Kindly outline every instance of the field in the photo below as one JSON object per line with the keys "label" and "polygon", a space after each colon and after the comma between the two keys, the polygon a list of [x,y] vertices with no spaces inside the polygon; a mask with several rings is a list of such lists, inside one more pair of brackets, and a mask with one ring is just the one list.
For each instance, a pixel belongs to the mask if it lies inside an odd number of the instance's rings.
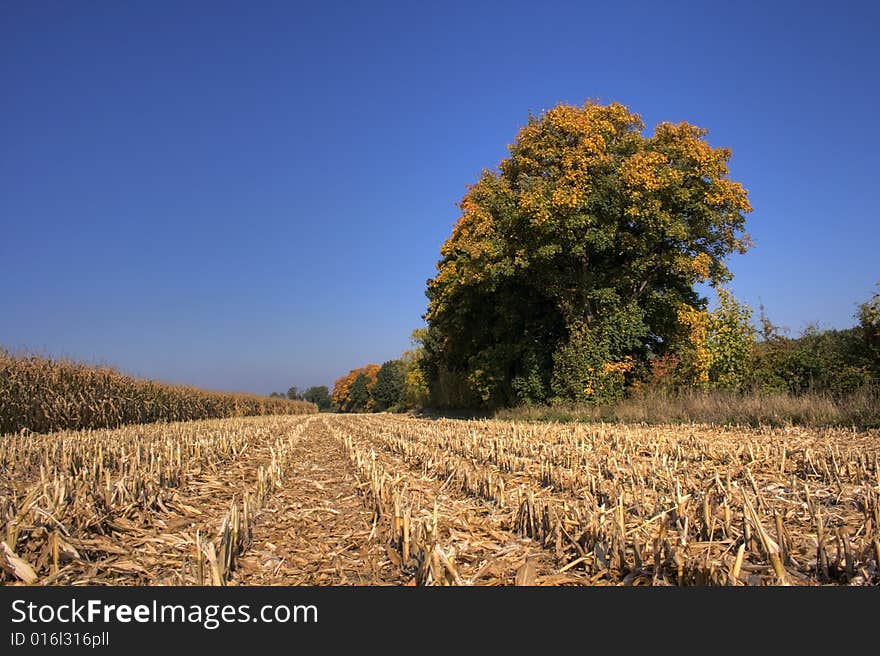
{"label": "field", "polygon": [[74,429],[89,429],[113,427],[136,423],[282,414],[305,414],[317,412],[317,407],[312,403],[240,393],[219,392],[132,377],[109,367],[100,367],[59,359],[54,359],[31,355],[14,355],[0,348],[0,434],[24,431],[43,432]]}
{"label": "field", "polygon": [[420,419],[382,414],[267,416],[149,424],[76,432],[10,434],[0,439],[0,580],[3,584],[240,585],[514,585],[764,585],[880,585],[880,442],[877,434],[835,429],[722,429],[705,426],[629,426]]}

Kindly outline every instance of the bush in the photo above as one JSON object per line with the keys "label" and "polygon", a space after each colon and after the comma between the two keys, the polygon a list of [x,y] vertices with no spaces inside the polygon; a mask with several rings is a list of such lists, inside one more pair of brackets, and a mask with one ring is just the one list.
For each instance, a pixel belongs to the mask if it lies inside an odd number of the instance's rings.
{"label": "bush", "polygon": [[783,426],[796,425],[816,427],[853,427],[864,430],[880,428],[880,391],[872,388],[863,388],[849,396],[840,399],[828,394],[814,393],[795,395],[784,393],[740,393],[725,391],[704,391],[693,389],[669,393],[653,390],[606,405],[561,404],[554,406],[524,406],[501,410],[495,413],[496,418],[521,420],[644,423],[650,424],[701,423],[731,426]]}

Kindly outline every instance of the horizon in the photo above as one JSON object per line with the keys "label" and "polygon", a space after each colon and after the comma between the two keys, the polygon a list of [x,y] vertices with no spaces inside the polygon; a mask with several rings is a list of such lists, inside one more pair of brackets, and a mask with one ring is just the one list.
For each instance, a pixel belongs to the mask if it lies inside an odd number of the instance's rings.
{"label": "horizon", "polygon": [[0,324],[0,348],[105,365],[134,376],[214,390],[266,394],[332,384],[351,369],[400,357],[426,308],[424,289],[459,213],[455,205],[484,168],[495,169],[527,117],[562,102],[620,102],[642,116],[649,133],[659,121],[686,121],[708,129],[709,144],[732,148],[731,178],[744,184],[754,209],[745,224],[756,245],[729,260],[735,296],[796,336],[811,323],[830,330],[852,327],[857,306],[869,298],[878,281],[873,160],[880,138],[869,126],[880,94],[871,82],[880,63],[880,48],[870,29],[880,13],[876,6],[742,5],[730,16],[723,7],[635,4],[649,29],[611,21],[620,10],[554,4],[535,17],[529,4],[447,4],[435,12],[423,7],[323,7],[308,13],[286,4],[221,3],[207,16],[196,7],[131,3],[123,6],[5,6],[0,31],[0,77],[7,92],[0,132],[0,208],[6,238],[0,244],[7,274]]}

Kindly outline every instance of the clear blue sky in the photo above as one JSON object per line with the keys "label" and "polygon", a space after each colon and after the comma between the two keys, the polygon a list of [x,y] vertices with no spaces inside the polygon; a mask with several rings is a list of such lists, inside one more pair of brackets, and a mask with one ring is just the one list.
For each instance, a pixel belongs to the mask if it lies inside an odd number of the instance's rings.
{"label": "clear blue sky", "polygon": [[756,248],[732,261],[735,294],[750,304],[764,303],[772,319],[796,332],[812,321],[831,328],[852,326],[856,303],[867,299],[880,276],[877,204],[880,88],[877,3],[627,3],[458,3],[128,2],[0,1],[0,259],[0,345],[112,364],[134,374],[222,389],[264,392],[331,382],[353,367],[398,356],[425,309],[424,287],[458,213],[455,204],[483,167],[495,167],[529,112],[590,98],[624,102],[652,127],[660,120],[686,120],[710,129],[709,142],[733,148],[732,175],[747,186],[755,210],[748,220]]}

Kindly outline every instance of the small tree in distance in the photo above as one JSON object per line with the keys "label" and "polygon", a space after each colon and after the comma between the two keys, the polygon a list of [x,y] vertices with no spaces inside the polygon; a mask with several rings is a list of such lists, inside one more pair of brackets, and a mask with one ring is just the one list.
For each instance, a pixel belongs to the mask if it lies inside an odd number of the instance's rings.
{"label": "small tree in distance", "polygon": [[305,391],[302,395],[303,400],[316,404],[321,412],[326,412],[332,409],[333,405],[329,390],[327,386],[312,386],[305,390]]}

